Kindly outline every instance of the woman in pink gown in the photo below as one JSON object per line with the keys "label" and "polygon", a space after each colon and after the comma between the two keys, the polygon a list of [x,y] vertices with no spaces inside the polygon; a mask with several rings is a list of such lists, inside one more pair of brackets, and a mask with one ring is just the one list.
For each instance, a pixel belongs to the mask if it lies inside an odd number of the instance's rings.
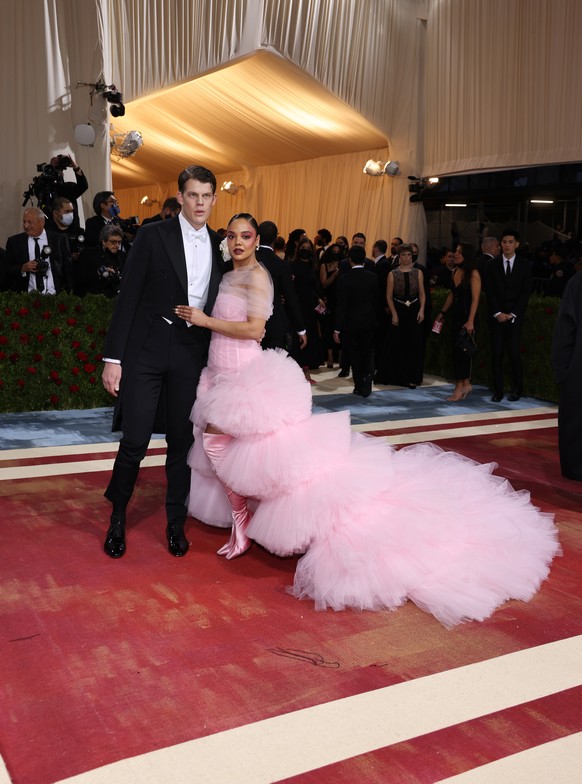
{"label": "woman in pink gown", "polygon": [[211,318],[188,305],[176,308],[177,316],[212,330],[208,367],[203,371],[192,416],[196,439],[189,461],[193,473],[188,513],[207,524],[232,528],[229,542],[218,552],[230,558],[243,554],[254,540],[279,556],[304,553],[297,566],[292,592],[297,598],[311,597],[317,609],[395,609],[410,599],[448,627],[468,619],[483,620],[508,599],[530,600],[547,576],[552,559],[560,550],[552,516],[534,508],[526,491],[515,492],[506,479],[491,475],[495,465],[483,465],[427,443],[396,450],[382,439],[350,432],[349,411],[311,415],[311,388],[297,364],[281,350],[262,351],[259,342],[272,307],[272,285],[267,271],[255,260],[259,229],[252,215],[235,215],[228,225],[227,244],[235,268],[224,275]]}

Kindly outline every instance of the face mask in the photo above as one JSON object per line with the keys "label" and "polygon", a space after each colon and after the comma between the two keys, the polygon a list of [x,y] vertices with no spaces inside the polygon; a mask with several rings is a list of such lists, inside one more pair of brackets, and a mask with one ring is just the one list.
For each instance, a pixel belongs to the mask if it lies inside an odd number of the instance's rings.
{"label": "face mask", "polygon": [[60,216],[60,220],[62,224],[66,226],[70,226],[73,222],[74,218],[74,214],[72,213],[67,213],[65,214]]}
{"label": "face mask", "polygon": [[120,214],[120,209],[118,205],[112,205],[109,209],[109,213],[112,218],[113,218]]}

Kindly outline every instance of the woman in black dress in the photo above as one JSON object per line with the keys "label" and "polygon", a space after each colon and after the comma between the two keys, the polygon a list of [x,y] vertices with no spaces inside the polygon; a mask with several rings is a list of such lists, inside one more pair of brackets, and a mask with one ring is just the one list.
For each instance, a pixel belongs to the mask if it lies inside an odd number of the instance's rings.
{"label": "woman in black dress", "polygon": [[337,283],[339,275],[339,263],[342,257],[342,251],[339,245],[334,242],[322,255],[319,270],[320,284],[322,297],[325,303],[325,312],[320,317],[321,336],[326,355],[326,364],[327,368],[333,368],[334,361],[337,361],[338,349],[333,337],[337,304]]}
{"label": "woman in black dress", "polygon": [[451,329],[453,344],[453,366],[455,381],[455,388],[451,396],[446,399],[453,402],[465,399],[472,391],[471,374],[472,358],[457,343],[460,334],[463,329],[471,335],[475,335],[475,325],[481,290],[481,277],[475,265],[475,252],[473,246],[468,243],[461,243],[457,246],[454,258],[455,264],[452,274],[449,294],[444,303],[442,311],[437,315],[437,321],[442,321],[446,313],[450,310],[452,319]]}
{"label": "woman in black dress", "polygon": [[386,297],[391,317],[391,322],[381,360],[375,379],[376,383],[403,386],[407,386],[412,389],[422,383],[423,371],[424,346],[422,324],[424,319],[425,295],[423,270],[413,264],[411,246],[403,243],[399,250],[399,265],[388,273]]}

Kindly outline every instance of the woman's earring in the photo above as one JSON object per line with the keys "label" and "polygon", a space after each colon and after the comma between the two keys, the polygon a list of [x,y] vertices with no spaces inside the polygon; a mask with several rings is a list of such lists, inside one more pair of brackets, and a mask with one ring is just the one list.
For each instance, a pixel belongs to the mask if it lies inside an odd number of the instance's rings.
{"label": "woman's earring", "polygon": [[258,250],[260,246],[258,244],[256,247],[256,250]]}

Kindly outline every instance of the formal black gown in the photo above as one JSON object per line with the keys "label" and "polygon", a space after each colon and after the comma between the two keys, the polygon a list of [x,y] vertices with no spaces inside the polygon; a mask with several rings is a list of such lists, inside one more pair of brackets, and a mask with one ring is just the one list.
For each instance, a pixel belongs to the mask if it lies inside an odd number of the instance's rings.
{"label": "formal black gown", "polygon": [[472,301],[472,292],[470,283],[464,275],[462,280],[459,285],[455,285],[455,276],[452,276],[450,286],[453,298],[453,302],[451,308],[451,330],[453,346],[452,348],[453,360],[453,370],[455,379],[470,379],[472,370],[472,358],[467,356],[466,352],[456,345],[461,330],[469,317]]}
{"label": "formal black gown", "polygon": [[310,262],[298,260],[289,262],[295,288],[300,305],[308,339],[306,347],[302,349],[299,346],[298,336],[294,333],[291,355],[302,368],[316,369],[321,365],[322,355],[318,321],[316,310],[319,296],[318,283],[315,272]]}

